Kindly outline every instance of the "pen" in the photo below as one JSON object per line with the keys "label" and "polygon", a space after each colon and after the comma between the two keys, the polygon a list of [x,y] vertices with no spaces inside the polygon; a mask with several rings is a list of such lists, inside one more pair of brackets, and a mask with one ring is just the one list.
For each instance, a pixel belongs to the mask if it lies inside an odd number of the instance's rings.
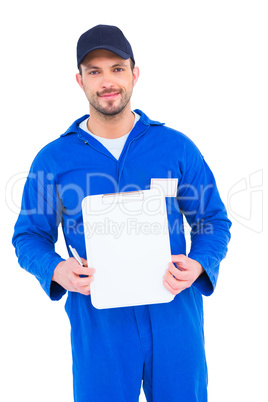
{"label": "pen", "polygon": [[73,256],[80,265],[83,266],[83,264],[80,257],[79,256],[75,248],[71,247],[71,245],[69,245],[69,247]]}

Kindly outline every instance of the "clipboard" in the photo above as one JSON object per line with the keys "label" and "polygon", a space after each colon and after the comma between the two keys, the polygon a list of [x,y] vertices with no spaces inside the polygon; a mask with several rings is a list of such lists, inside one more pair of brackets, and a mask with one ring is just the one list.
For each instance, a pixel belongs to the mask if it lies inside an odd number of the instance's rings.
{"label": "clipboard", "polygon": [[94,280],[91,284],[91,300],[94,307],[100,309],[170,302],[175,297],[163,286],[163,277],[171,259],[171,255],[165,197],[159,189],[87,196],[82,202],[82,209],[88,266],[95,268]]}

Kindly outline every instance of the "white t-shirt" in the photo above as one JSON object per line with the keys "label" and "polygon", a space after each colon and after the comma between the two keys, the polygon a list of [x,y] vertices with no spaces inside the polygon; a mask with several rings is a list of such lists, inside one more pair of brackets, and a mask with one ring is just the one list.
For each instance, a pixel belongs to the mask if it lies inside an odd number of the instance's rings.
{"label": "white t-shirt", "polygon": [[[113,139],[110,139],[98,136],[90,132],[87,127],[87,123],[89,119],[86,119],[79,124],[79,127],[87,133],[102,143],[103,146],[107,148],[110,153],[118,160],[122,151],[126,141],[130,133],[130,132],[121,137]],[[140,117],[141,116],[134,112],[135,116],[135,120],[132,129],[140,118]]]}

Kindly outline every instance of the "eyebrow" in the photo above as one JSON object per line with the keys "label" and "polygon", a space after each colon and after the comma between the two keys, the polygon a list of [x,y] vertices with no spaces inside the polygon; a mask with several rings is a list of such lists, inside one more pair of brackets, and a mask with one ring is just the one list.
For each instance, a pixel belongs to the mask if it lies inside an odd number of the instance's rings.
{"label": "eyebrow", "polygon": [[100,67],[95,66],[88,64],[90,65],[85,66],[85,70],[96,69],[100,69]]}
{"label": "eyebrow", "polygon": [[[89,64],[85,66],[85,70],[98,70],[102,68],[97,66],[96,66]],[[111,66],[111,68],[120,67],[127,67],[127,64],[122,62],[118,63],[117,63]]]}
{"label": "eyebrow", "polygon": [[120,67],[127,67],[127,64],[122,62],[121,63],[117,63],[111,67],[114,68],[119,66]]}

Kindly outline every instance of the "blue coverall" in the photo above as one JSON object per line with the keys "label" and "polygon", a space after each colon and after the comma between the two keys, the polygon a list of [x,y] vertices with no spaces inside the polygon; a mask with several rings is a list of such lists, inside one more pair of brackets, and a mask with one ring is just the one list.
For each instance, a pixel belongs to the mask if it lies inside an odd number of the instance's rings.
{"label": "blue coverall", "polygon": [[73,123],[64,134],[41,150],[34,160],[25,185],[20,215],[15,226],[13,241],[20,265],[36,277],[51,300],[59,300],[67,291],[51,279],[56,265],[63,260],[55,251],[59,224],[61,224],[66,242],[76,248],[81,257],[86,257],[81,207],[82,198],[89,195],[150,189],[151,178],[178,178],[178,188],[177,197],[166,199],[172,255],[186,254],[183,214],[191,228],[191,248],[188,256],[201,264],[205,271],[192,286],[176,296],[172,302],[152,305],[98,310],[92,306],[90,297],[69,291],[66,303],[66,310],[70,320],[73,362],[74,398],[76,402],[131,402],[138,401],[142,378],[147,399],[156,402],[205,402],[207,398],[207,370],[204,344],[202,295],[211,295],[216,285],[221,260],[225,257],[229,240],[231,223],[219,195],[213,175],[200,152],[190,139],[181,133],[149,119],[142,111],[135,110],[141,116],[129,136],[118,161],[101,143],[78,127],[79,123],[89,116],[84,116]]}

